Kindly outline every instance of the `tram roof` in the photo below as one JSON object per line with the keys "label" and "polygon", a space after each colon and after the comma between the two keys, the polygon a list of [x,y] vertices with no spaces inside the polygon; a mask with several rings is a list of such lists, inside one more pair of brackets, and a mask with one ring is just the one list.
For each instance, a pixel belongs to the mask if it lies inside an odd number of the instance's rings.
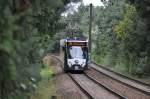
{"label": "tram roof", "polygon": [[67,38],[66,41],[69,42],[87,42],[89,41],[85,38]]}

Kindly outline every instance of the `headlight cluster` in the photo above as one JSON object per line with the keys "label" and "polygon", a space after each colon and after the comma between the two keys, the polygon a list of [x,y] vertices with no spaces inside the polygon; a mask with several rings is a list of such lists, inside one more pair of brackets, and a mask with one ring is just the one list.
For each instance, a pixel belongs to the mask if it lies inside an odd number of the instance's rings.
{"label": "headlight cluster", "polygon": [[69,60],[68,64],[70,68],[72,65],[72,64]]}
{"label": "headlight cluster", "polygon": [[85,66],[85,62],[82,62],[81,66],[84,67]]}
{"label": "headlight cluster", "polygon": [[86,64],[85,60],[84,62],[82,61],[80,62],[79,60],[76,60],[72,61],[68,61],[68,66],[71,67],[73,66],[71,65],[78,65],[82,67],[83,68],[84,68]]}

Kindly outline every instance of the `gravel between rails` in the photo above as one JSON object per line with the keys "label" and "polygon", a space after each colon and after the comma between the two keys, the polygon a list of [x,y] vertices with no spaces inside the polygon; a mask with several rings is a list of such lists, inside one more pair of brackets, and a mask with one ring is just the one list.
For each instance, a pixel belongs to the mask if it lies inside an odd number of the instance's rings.
{"label": "gravel between rails", "polygon": [[[82,88],[84,88],[84,90],[88,91],[88,94],[91,94],[87,96],[92,96],[92,99],[119,99],[121,98],[117,96],[119,95],[113,95],[115,94],[107,90],[101,86],[101,87],[95,83],[87,77],[84,76],[85,78],[80,77],[82,78],[79,77],[83,75],[84,74],[76,74],[79,75],[75,78],[79,79],[78,81],[77,79],[78,83],[80,79],[80,83],[81,84],[82,82]],[[59,59],[57,58],[59,57],[55,57],[59,60],[57,61],[62,61]],[[62,68],[60,65],[59,68]],[[60,85],[60,86],[64,86],[65,85]],[[67,81],[65,84],[66,86],[66,83],[68,83]],[[66,99],[66,98],[67,97],[63,98]],[[76,98],[79,99],[79,97]],[[64,88],[63,91],[65,90]],[[62,82],[61,80],[60,82]],[[63,96],[65,96],[64,94]],[[89,98],[91,99],[91,97]],[[68,97],[67,99],[69,99]],[[70,99],[72,99],[71,97]],[[86,80],[87,79],[89,80]]]}
{"label": "gravel between rails", "polygon": [[123,97],[118,97],[117,95],[113,95],[115,94],[107,90],[101,86],[98,85],[86,76],[87,75],[81,74],[72,74],[70,75],[74,77],[73,78],[77,81],[75,82],[78,82],[81,87],[82,85],[82,89],[83,88],[95,99],[120,99]]}
{"label": "gravel between rails", "polygon": [[88,99],[90,98],[86,96],[78,87],[67,74],[61,74],[63,75],[59,75],[56,79],[57,93],[60,95],[60,99]]}
{"label": "gravel between rails", "polygon": [[90,64],[92,68],[93,68],[98,71],[100,71],[109,76],[115,79],[125,83],[140,90],[150,95],[150,86],[149,86],[145,84],[140,83],[137,81],[136,83],[136,80],[133,80],[125,76],[124,78],[124,76],[119,74],[115,72],[110,71],[101,67],[102,66],[98,67],[100,66],[97,66],[97,64]]}
{"label": "gravel between rails", "polygon": [[[94,79],[103,85],[109,87],[114,91],[119,94],[128,98],[129,99],[150,99],[150,97],[126,85],[123,85],[119,82],[115,80],[105,76],[104,74],[97,71],[91,70],[91,69],[86,71],[87,75],[90,75],[92,79]],[[120,99],[120,97],[116,96],[107,90],[102,87],[100,87],[90,79],[83,74],[72,74],[74,79],[78,82],[80,86],[90,94],[93,98],[94,99]],[[65,80],[69,78],[68,77],[66,78],[65,77],[68,76],[67,74],[60,75],[62,76],[59,76],[61,80],[60,82],[64,82],[65,85],[60,85],[60,83],[58,84],[63,88],[59,90],[59,91],[65,93],[61,93],[63,97],[60,98],[63,99],[84,99],[88,98],[85,94],[85,92],[83,95],[83,91],[80,93],[76,92],[73,87],[71,90],[74,92],[72,93],[64,92],[68,89],[62,89],[65,88],[67,88],[66,84]],[[60,69],[59,70],[62,70],[62,68],[63,67],[59,66]],[[79,89],[80,92],[81,90],[81,89],[76,85]],[[64,75],[67,75],[64,77],[62,77]],[[65,78],[64,81],[62,78]],[[67,84],[67,85],[71,86],[68,84]],[[64,87],[61,86],[66,86]],[[57,68],[58,69],[58,65]],[[105,72],[106,74],[106,71]],[[72,97],[74,98],[71,98]]]}
{"label": "gravel between rails", "polygon": [[96,80],[100,83],[101,83],[106,86],[110,87],[112,89],[116,92],[122,94],[122,95],[127,97],[129,99],[150,99],[150,96],[140,91],[135,88],[128,86],[128,85],[121,82],[117,80],[110,78],[112,77],[107,76],[104,74],[93,69],[89,69],[91,70],[86,71],[86,74],[90,76],[92,78]]}

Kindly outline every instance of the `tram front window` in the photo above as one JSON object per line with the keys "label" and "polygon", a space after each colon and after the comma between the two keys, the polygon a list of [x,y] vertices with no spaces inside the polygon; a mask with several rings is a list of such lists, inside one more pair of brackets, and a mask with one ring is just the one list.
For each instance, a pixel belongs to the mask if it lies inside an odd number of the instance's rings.
{"label": "tram front window", "polygon": [[68,53],[69,51],[69,58],[73,59],[74,58],[85,59],[86,57],[86,52],[80,47],[82,46],[70,46],[69,49]]}

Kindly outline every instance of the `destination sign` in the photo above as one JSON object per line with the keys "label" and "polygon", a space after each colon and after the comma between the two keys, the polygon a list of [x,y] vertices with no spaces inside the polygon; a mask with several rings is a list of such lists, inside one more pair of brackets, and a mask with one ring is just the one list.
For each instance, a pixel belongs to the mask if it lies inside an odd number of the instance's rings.
{"label": "destination sign", "polygon": [[67,45],[72,46],[86,46],[86,42],[67,42]]}

